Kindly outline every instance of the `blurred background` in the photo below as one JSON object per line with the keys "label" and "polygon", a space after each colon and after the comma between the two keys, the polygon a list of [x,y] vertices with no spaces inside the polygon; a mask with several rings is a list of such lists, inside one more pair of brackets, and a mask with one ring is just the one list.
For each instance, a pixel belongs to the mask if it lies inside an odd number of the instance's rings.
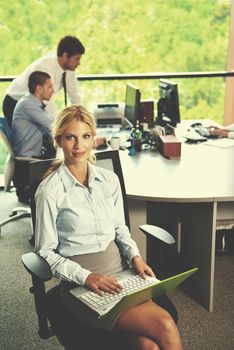
{"label": "blurred background", "polygon": [[[87,0],[83,1],[69,0],[62,0],[54,2],[47,0],[22,0],[18,2],[11,0],[0,0],[0,9],[1,65],[0,76],[15,76],[19,74],[34,60],[56,49],[59,39],[65,35],[76,35],[86,47],[86,52],[77,71],[78,76],[94,74],[114,74],[175,72],[222,71],[227,70],[228,43],[231,12],[231,0],[144,0],[117,0],[113,1],[103,0]],[[223,124],[224,110],[225,78],[172,79],[178,83],[181,119],[195,119],[208,118]],[[78,82],[83,104],[90,109],[97,103],[124,101],[127,81],[123,80],[99,81],[82,81]],[[158,79],[147,80],[132,80],[135,85],[141,89],[142,99],[152,99],[156,101],[159,97]],[[9,82],[0,82],[0,101],[2,101]],[[5,151],[0,140],[0,174],[5,158]],[[63,96],[63,91],[56,98],[58,108],[62,108]]]}

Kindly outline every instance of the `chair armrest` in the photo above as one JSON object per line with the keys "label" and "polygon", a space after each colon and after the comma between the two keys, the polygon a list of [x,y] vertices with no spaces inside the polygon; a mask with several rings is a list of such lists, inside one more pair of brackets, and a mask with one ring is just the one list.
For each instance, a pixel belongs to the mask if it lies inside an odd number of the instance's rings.
{"label": "chair armrest", "polygon": [[51,279],[52,277],[52,273],[49,265],[46,260],[37,254],[33,252],[29,253],[23,254],[21,258],[23,264],[25,268],[31,275],[40,279],[40,280],[47,281]]}
{"label": "chair armrest", "polygon": [[167,244],[174,244],[175,242],[175,240],[170,233],[163,229],[157,226],[146,224],[138,226],[140,229],[144,234],[149,235]]}
{"label": "chair armrest", "polygon": [[30,157],[17,156],[16,155],[15,160],[25,162],[30,162],[39,160],[38,158]]}
{"label": "chair armrest", "polygon": [[25,254],[21,257],[23,265],[27,271],[31,274],[32,280],[32,286],[29,290],[34,296],[35,306],[38,319],[38,323],[39,327],[38,333],[42,339],[47,339],[54,334],[52,330],[48,324],[46,304],[45,282],[51,279],[52,275],[50,267],[46,260],[34,252],[30,252]]}

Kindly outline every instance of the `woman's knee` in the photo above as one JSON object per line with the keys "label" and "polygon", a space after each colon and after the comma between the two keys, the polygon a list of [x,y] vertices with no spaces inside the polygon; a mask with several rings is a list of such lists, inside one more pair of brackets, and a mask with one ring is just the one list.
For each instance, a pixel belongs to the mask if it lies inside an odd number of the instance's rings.
{"label": "woman's knee", "polygon": [[183,349],[178,329],[173,319],[169,314],[165,313],[164,313],[160,319],[159,323],[156,327],[159,332],[158,343],[159,341],[160,348],[177,349]]}
{"label": "woman's knee", "polygon": [[160,327],[160,332],[167,334],[174,333],[176,329],[176,326],[174,321],[170,314],[169,315],[166,311],[160,318],[160,319],[156,321],[160,323],[156,325]]}

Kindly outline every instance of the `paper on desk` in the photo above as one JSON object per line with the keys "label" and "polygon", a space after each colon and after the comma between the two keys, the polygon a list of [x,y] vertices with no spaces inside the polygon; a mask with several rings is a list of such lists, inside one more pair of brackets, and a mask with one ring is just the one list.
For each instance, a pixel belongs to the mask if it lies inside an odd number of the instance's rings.
{"label": "paper on desk", "polygon": [[229,148],[234,146],[234,139],[224,138],[220,138],[216,139],[210,139],[206,142],[203,144],[207,145],[221,148]]}

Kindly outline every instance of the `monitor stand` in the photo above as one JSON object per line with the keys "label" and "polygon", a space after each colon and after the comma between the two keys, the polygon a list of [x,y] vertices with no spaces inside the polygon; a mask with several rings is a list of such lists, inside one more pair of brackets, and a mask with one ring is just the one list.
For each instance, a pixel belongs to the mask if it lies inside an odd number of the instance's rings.
{"label": "monitor stand", "polygon": [[168,124],[167,123],[164,127],[165,136],[166,135],[175,135],[175,129],[172,125]]}
{"label": "monitor stand", "polygon": [[129,129],[130,130],[134,127],[132,123],[126,118],[124,116],[122,123],[122,127],[125,129]]}

